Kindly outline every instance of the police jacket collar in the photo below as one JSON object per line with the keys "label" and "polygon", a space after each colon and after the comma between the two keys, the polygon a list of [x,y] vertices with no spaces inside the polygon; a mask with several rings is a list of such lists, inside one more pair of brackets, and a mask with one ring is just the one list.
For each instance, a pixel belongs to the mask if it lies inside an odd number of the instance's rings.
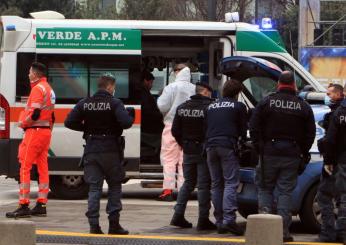
{"label": "police jacket collar", "polygon": [[276,91],[279,93],[283,93],[287,94],[296,95],[296,91],[292,89],[286,88],[281,88]]}
{"label": "police jacket collar", "polygon": [[212,99],[208,97],[198,94],[194,95],[193,95],[189,98],[196,100],[210,100],[211,102]]}
{"label": "police jacket collar", "polygon": [[345,99],[343,99],[342,103],[341,101],[341,106],[344,107],[346,107],[346,97]]}
{"label": "police jacket collar", "polygon": [[338,108],[336,107],[338,107],[342,104],[344,100],[336,100],[338,101],[333,101],[329,106],[331,110],[334,110]]}
{"label": "police jacket collar", "polygon": [[99,89],[94,95],[95,96],[100,96],[109,97],[113,97],[113,95],[107,91],[103,89]]}

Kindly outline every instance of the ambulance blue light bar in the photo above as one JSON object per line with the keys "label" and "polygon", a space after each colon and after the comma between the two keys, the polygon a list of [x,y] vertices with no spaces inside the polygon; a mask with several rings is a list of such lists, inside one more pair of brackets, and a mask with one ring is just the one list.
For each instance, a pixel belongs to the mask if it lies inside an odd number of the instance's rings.
{"label": "ambulance blue light bar", "polygon": [[262,18],[262,24],[261,22],[262,28],[263,29],[272,29],[273,27],[271,18]]}
{"label": "ambulance blue light bar", "polygon": [[16,30],[15,25],[7,25],[6,27],[6,31],[15,31]]}

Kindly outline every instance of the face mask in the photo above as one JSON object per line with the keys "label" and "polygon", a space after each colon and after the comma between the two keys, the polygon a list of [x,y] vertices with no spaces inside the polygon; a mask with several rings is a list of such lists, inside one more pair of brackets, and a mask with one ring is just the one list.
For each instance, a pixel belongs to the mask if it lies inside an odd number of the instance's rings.
{"label": "face mask", "polygon": [[324,98],[324,104],[328,106],[330,106],[332,103],[333,105],[333,103],[330,97],[326,95]]}
{"label": "face mask", "polygon": [[329,96],[327,95],[325,96],[324,97],[324,104],[329,106],[330,105],[332,104]]}

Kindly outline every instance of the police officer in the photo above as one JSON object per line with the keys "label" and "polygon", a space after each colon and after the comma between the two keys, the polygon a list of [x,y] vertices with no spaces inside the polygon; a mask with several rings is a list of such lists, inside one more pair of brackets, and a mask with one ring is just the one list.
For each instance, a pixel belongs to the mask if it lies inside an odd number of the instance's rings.
{"label": "police officer", "polygon": [[121,201],[121,185],[124,175],[124,171],[122,163],[123,149],[123,145],[120,138],[124,129],[130,128],[134,120],[134,113],[133,109],[127,111],[121,101],[113,97],[115,90],[115,77],[110,74],[104,74],[98,80],[98,91],[91,97],[85,98],[78,102],[65,121],[65,126],[73,130],[85,132],[83,136],[86,141],[83,160],[84,170],[84,179],[89,185],[88,210],[86,213],[90,226],[90,233],[97,234],[103,234],[99,224],[99,219],[100,199],[102,195],[102,189],[104,178],[108,185],[108,201],[106,211],[108,213],[109,225],[109,234],[128,234],[128,231],[122,228],[119,223],[120,212],[122,208]]}
{"label": "police officer", "polygon": [[226,233],[230,232],[236,235],[243,235],[244,231],[236,223],[237,199],[237,195],[236,191],[239,184],[239,160],[235,150],[239,136],[245,140],[247,128],[247,113],[246,106],[242,103],[237,101],[237,97],[242,89],[241,83],[235,80],[229,80],[225,82],[223,89],[223,98],[211,104],[208,108],[206,116],[207,131],[206,132],[206,141],[207,161],[211,177],[212,184],[211,188],[212,200],[215,210],[214,212],[218,233]]}
{"label": "police officer", "polygon": [[[337,234],[335,227],[335,223],[334,204],[333,200],[336,198],[335,177],[336,171],[336,167],[331,175],[326,172],[325,167],[323,167],[319,185],[317,195],[317,199],[319,206],[321,210],[321,217],[322,221],[321,230],[319,236],[319,242],[335,242]],[[343,87],[339,84],[329,84],[327,92],[326,101],[331,110],[329,113],[325,114],[322,125],[326,132],[327,132],[330,121],[334,112],[340,105],[344,97],[343,92]],[[326,154],[325,153],[325,136],[318,141],[319,150],[322,155]]]}
{"label": "police officer", "polygon": [[311,107],[301,99],[296,96],[296,87],[293,74],[289,71],[285,71],[280,75],[277,92],[263,99],[257,106],[252,115],[250,122],[250,134],[257,149],[260,155],[260,160],[256,170],[256,183],[259,189],[258,198],[259,213],[273,213],[273,194],[275,187],[278,191],[277,208],[277,213],[283,218],[283,241],[293,241],[293,237],[289,234],[289,228],[292,219],[291,209],[292,205],[291,200],[292,193],[296,185],[299,168],[303,169],[308,160],[309,152],[315,137],[315,125],[313,113]]}
{"label": "police officer", "polygon": [[326,136],[326,153],[324,157],[324,162],[325,164],[324,169],[326,173],[332,176],[335,168],[338,168],[336,176],[335,186],[337,191],[337,194],[340,199],[337,221],[336,241],[344,242],[342,243],[346,245],[346,98],[342,102],[340,107],[335,111],[331,117],[330,124]]}
{"label": "police officer", "polygon": [[217,228],[209,219],[210,199],[210,176],[206,160],[202,155],[203,151],[203,144],[205,132],[204,127],[204,117],[207,108],[212,101],[211,96],[212,90],[210,86],[204,83],[196,83],[196,95],[190,96],[191,99],[177,107],[176,113],[172,125],[172,134],[178,143],[182,148],[184,153],[183,158],[183,168],[184,182],[178,194],[174,215],[171,221],[171,225],[172,225],[184,228],[191,228],[193,225],[184,218],[186,206],[190,196],[197,184],[198,190],[199,216],[197,226],[197,230],[208,230]]}

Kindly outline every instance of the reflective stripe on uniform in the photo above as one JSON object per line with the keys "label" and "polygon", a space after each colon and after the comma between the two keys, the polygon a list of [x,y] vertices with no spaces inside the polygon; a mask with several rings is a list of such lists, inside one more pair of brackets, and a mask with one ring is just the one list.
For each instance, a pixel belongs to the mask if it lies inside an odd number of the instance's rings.
{"label": "reflective stripe on uniform", "polygon": [[19,186],[20,190],[24,189],[25,190],[29,190],[30,188],[30,183],[20,183]]}
{"label": "reflective stripe on uniform", "polygon": [[41,126],[48,127],[50,126],[50,122],[46,120],[37,120],[39,121],[34,121],[31,125],[31,127],[37,126]]}
{"label": "reflective stripe on uniform", "polygon": [[30,183],[20,183],[19,186],[20,191],[19,192],[19,200],[22,201],[27,202],[29,200],[30,194]]}
{"label": "reflective stripe on uniform", "polygon": [[26,107],[26,109],[35,109],[43,107],[42,106],[42,104],[38,103],[31,103],[31,105]]}

